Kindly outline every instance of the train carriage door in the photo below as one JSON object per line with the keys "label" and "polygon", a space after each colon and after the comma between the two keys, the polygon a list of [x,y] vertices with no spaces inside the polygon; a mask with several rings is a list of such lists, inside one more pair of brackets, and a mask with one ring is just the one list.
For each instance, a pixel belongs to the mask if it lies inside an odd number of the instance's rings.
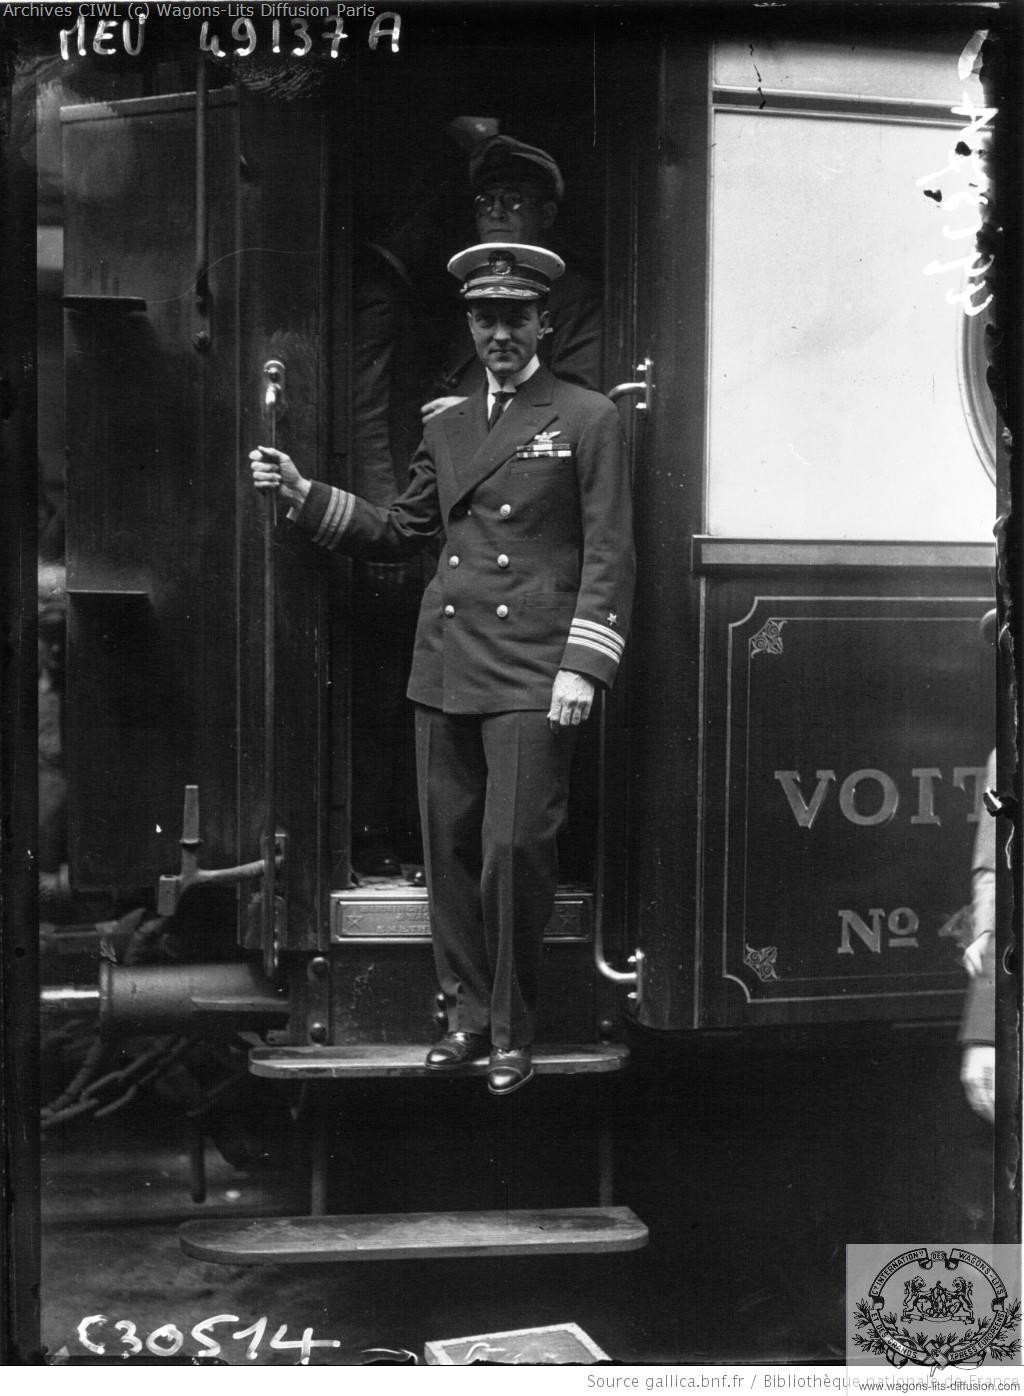
{"label": "train carriage door", "polygon": [[[266,548],[267,509],[252,487],[245,459],[251,446],[274,441],[307,462],[325,458],[324,388],[326,341],[323,312],[329,184],[322,108],[298,73],[290,85],[258,72],[228,86],[223,65],[201,66],[196,90],[65,105],[61,113],[64,157],[64,274],[69,635],[68,730],[72,881],[132,898],[161,884],[159,911],[174,912],[186,887],[186,863],[210,870],[260,862],[261,841],[274,825],[288,835],[277,891],[288,912],[275,929],[282,948],[316,947],[324,933],[322,676],[322,576],[279,521]],[[252,947],[259,943],[259,879],[241,882],[239,933]],[[192,59],[158,65],[151,85],[166,88],[171,67],[188,83],[196,71]],[[233,940],[236,888],[229,884],[217,924]]]}
{"label": "train carriage door", "polygon": [[964,385],[963,327],[986,293],[963,278],[979,217],[966,192],[982,178],[974,144],[964,142],[964,93],[983,108],[978,79],[958,61],[972,35],[968,26],[886,35],[840,30],[690,31],[661,44],[657,95],[636,198],[637,351],[651,356],[656,391],[638,456],[637,501],[641,580],[633,637],[630,917],[645,958],[638,1017],[646,1026],[674,1028],[867,1019],[956,1019],[963,990],[962,947],[969,935],[971,848],[981,819],[986,758],[995,743],[994,656],[978,625],[994,602],[995,468]]}

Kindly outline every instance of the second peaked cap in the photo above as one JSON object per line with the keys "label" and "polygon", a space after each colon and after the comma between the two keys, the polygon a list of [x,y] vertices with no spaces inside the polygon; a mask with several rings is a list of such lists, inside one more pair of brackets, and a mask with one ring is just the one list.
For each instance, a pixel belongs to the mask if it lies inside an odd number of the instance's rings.
{"label": "second peaked cap", "polygon": [[565,189],[563,177],[557,163],[549,153],[540,148],[528,145],[509,136],[498,134],[481,140],[471,153],[469,160],[469,175],[471,187],[478,191],[490,182],[514,181],[529,178],[537,179],[559,203],[564,197]]}

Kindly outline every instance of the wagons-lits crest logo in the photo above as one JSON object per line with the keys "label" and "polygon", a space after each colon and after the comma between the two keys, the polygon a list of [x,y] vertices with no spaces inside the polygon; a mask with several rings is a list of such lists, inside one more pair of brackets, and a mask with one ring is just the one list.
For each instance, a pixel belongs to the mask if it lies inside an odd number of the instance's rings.
{"label": "wagons-lits crest logo", "polygon": [[911,1363],[938,1369],[950,1366],[980,1366],[985,1360],[1012,1361],[1019,1358],[1020,1342],[1014,1335],[1020,1323],[1020,1298],[1010,1296],[999,1274],[986,1260],[962,1248],[930,1251],[921,1247],[896,1256],[877,1273],[867,1295],[855,1303],[853,1342],[864,1355],[883,1357],[897,1368]]}
{"label": "wagons-lits crest logo", "polygon": [[951,1289],[947,1289],[939,1280],[928,1290],[924,1277],[917,1275],[904,1283],[904,1303],[901,1318],[905,1320],[915,1318],[931,1322],[940,1321],[951,1318],[961,1318],[973,1324],[975,1320],[973,1309],[973,1283],[961,1276],[954,1279]]}

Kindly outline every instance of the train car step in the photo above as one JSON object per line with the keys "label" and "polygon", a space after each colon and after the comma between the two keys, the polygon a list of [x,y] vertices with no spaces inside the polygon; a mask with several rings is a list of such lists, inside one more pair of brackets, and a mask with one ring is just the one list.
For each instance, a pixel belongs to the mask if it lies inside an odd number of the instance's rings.
{"label": "train car step", "polygon": [[179,1230],[180,1243],[185,1254],[204,1261],[233,1264],[301,1264],[354,1261],[561,1254],[590,1254],[640,1250],[648,1241],[647,1227],[626,1206],[544,1210],[307,1216],[266,1219],[223,1218],[186,1222]]}
{"label": "train car step", "polygon": [[[249,1051],[250,1071],[257,1076],[281,1079],[323,1079],[409,1077],[426,1077],[437,1079],[439,1074],[426,1068],[424,1062],[427,1046],[423,1044],[360,1044],[356,1045],[260,1047]],[[616,1072],[622,1069],[628,1060],[628,1048],[617,1043],[564,1046],[537,1046],[533,1053],[534,1070],[539,1075],[551,1074],[570,1075]],[[485,1058],[459,1069],[458,1077],[487,1074],[488,1062]]]}

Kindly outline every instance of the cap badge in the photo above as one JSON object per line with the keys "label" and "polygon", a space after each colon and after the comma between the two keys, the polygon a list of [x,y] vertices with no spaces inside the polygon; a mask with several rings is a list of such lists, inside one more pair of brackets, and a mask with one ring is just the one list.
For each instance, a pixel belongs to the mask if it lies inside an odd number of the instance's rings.
{"label": "cap badge", "polygon": [[489,266],[492,273],[496,276],[505,276],[511,274],[515,266],[515,258],[508,252],[494,252],[489,259]]}

